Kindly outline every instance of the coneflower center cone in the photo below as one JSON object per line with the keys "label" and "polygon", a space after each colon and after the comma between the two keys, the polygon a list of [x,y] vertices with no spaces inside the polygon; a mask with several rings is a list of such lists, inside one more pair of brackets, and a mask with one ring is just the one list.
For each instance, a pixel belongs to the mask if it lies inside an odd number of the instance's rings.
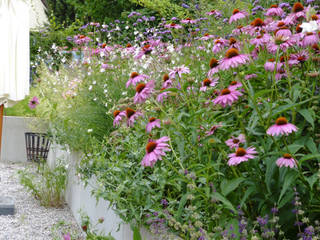
{"label": "coneflower center cone", "polygon": [[229,44],[231,45],[236,43],[238,41],[234,38],[232,36],[229,40]]}
{"label": "coneflower center cone", "polygon": [[241,141],[238,139],[233,139],[233,143],[237,144],[238,143]]}
{"label": "coneflower center cone", "polygon": [[293,12],[296,13],[304,10],[304,6],[299,2],[296,2],[293,7]]}
{"label": "coneflower center cone", "polygon": [[288,123],[287,119],[284,117],[280,117],[276,119],[276,125],[284,125]]}
{"label": "coneflower center cone", "polygon": [[251,22],[251,25],[255,27],[260,27],[264,25],[264,21],[260,18],[257,18]]}
{"label": "coneflower center cone", "polygon": [[204,81],[203,79],[203,85],[206,86],[210,86],[211,82],[207,77]]}
{"label": "coneflower center cone", "polygon": [[113,112],[113,116],[115,117],[121,113],[119,112],[121,111],[117,110]]}
{"label": "coneflower center cone", "polygon": [[150,119],[149,117],[149,122],[153,122],[157,119],[155,117],[151,117]]}
{"label": "coneflower center cone", "polygon": [[132,77],[132,79],[140,75],[136,72],[132,72],[130,76],[131,79]]}
{"label": "coneflower center cone", "polygon": [[246,150],[243,148],[238,148],[236,151],[236,156],[238,156],[236,157],[243,156],[246,154]]}
{"label": "coneflower center cone", "polygon": [[163,79],[163,80],[165,83],[168,79],[169,81],[169,75],[168,74],[164,74]]}
{"label": "coneflower center cone", "polygon": [[146,147],[147,154],[148,153],[150,153],[156,148],[157,144],[156,142],[149,142]]}
{"label": "coneflower center cone", "polygon": [[145,83],[142,83],[138,84],[136,88],[136,92],[140,93],[146,86],[146,84]]}
{"label": "coneflower center cone", "polygon": [[282,155],[284,156],[283,157],[287,159],[293,158],[292,157],[290,154],[286,153]]}
{"label": "coneflower center cone", "polygon": [[240,12],[239,9],[234,9],[232,13],[234,15]]}
{"label": "coneflower center cone", "polygon": [[217,66],[218,66],[218,60],[217,60],[214,58],[213,57],[210,61],[209,65],[211,69]]}
{"label": "coneflower center cone", "polygon": [[239,51],[235,48],[232,48],[228,50],[225,55],[226,58],[231,58],[239,55]]}
{"label": "coneflower center cone", "polygon": [[272,8],[277,8],[279,6],[277,4],[273,4],[269,7]]}
{"label": "coneflower center cone", "polygon": [[231,85],[235,85],[239,82],[236,81],[233,81],[229,84]]}
{"label": "coneflower center cone", "polygon": [[131,109],[132,108],[127,108],[126,110],[126,114],[127,118],[130,118],[134,113],[135,115],[135,110]]}
{"label": "coneflower center cone", "polygon": [[231,91],[227,88],[226,88],[221,91],[221,95],[227,95],[231,93]]}

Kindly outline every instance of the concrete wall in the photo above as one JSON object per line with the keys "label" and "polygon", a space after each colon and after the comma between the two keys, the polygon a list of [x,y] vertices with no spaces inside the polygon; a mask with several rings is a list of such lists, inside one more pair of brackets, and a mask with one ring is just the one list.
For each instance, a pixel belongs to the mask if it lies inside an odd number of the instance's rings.
{"label": "concrete wall", "polygon": [[34,119],[33,118],[13,117],[5,116],[3,120],[2,146],[1,155],[1,161],[10,162],[26,162],[27,160],[26,150],[25,137],[24,133],[32,131],[30,127],[31,123]]}

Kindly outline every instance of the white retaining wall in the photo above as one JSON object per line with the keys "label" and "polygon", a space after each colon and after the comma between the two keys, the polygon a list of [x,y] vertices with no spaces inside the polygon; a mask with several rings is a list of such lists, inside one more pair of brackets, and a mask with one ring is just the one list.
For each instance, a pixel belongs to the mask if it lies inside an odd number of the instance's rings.
{"label": "white retaining wall", "polygon": [[[96,224],[99,218],[103,217],[105,219],[103,223],[98,225],[98,230],[107,235],[109,232],[117,240],[133,240],[133,233],[128,224],[121,224],[121,220],[112,209],[108,209],[109,203],[104,200],[100,200],[97,202],[95,198],[91,196],[91,191],[95,185],[93,178],[87,188],[81,183],[76,173],[76,168],[80,160],[81,154],[76,152],[71,152],[62,148],[61,146],[52,143],[48,158],[48,163],[50,167],[54,167],[58,159],[64,159],[71,163],[68,166],[69,171],[67,188],[65,198],[76,220],[80,227],[81,221],[80,210],[89,216],[93,224]],[[24,133],[31,130],[29,126],[32,119],[15,117],[4,117],[2,145],[1,161],[12,162],[27,162],[26,154]],[[159,238],[157,236],[153,236],[144,229],[141,229],[142,240],[155,240]]]}

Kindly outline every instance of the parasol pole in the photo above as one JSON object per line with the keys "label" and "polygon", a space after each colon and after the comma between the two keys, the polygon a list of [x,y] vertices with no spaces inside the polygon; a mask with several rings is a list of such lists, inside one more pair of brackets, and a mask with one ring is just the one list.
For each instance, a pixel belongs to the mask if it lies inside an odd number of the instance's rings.
{"label": "parasol pole", "polygon": [[0,109],[0,161],[1,159],[1,150],[2,136],[3,120],[4,104],[1,104]]}

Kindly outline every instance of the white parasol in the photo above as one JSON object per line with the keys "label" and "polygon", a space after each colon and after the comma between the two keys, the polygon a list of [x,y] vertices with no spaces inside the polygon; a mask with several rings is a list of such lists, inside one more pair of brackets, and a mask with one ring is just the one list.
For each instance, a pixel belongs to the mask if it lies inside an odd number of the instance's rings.
{"label": "white parasol", "polygon": [[[0,29],[1,35],[0,42],[0,106],[0,145],[1,143],[3,112],[4,105],[11,106],[17,102],[24,99],[29,93],[30,64],[29,43],[29,13],[30,7],[26,1],[22,0],[0,0]],[[1,150],[1,145],[0,146],[0,152]]]}

